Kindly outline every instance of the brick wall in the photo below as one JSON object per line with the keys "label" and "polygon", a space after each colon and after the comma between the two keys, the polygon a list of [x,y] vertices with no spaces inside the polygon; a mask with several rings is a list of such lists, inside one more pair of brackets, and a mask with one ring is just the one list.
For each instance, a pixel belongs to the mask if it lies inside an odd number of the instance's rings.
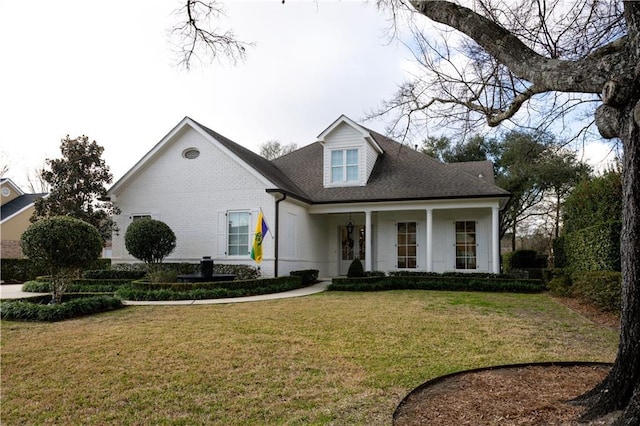
{"label": "brick wall", "polygon": [[4,259],[17,258],[22,258],[23,256],[21,250],[19,241],[11,240],[2,240],[0,244],[1,244],[0,249],[0,258]]}

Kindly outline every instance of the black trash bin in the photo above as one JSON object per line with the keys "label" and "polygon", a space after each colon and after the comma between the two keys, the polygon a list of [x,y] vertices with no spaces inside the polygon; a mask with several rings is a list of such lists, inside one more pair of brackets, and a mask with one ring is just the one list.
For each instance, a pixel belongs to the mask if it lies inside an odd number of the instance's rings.
{"label": "black trash bin", "polygon": [[201,260],[201,276],[205,278],[211,278],[213,274],[214,261],[212,260],[210,256],[204,256]]}

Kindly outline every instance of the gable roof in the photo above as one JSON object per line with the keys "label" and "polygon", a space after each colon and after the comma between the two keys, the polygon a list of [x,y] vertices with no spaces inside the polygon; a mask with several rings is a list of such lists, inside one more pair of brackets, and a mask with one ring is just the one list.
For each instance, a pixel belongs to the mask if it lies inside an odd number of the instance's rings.
{"label": "gable roof", "polygon": [[348,117],[343,114],[337,119],[328,127],[317,137],[318,141],[324,143],[327,136],[339,127],[344,124],[349,126],[358,132],[367,143],[371,144],[371,145],[378,154],[384,153],[383,152],[382,148],[378,145],[376,141],[372,136],[370,130],[366,128],[359,125]]}
{"label": "gable roof", "polygon": [[423,200],[463,198],[509,197],[509,192],[494,185],[492,178],[488,179],[478,178],[479,172],[494,174],[490,162],[482,162],[446,164],[373,131],[368,131],[384,152],[379,156],[367,183],[365,186],[334,187],[324,187],[322,178],[323,168],[323,147],[319,141],[277,159],[272,162],[300,187],[305,197],[313,203],[339,203],[373,201]]}
{"label": "gable roof", "polygon": [[168,144],[185,126],[189,126],[203,134],[208,139],[219,144],[246,167],[261,176],[269,187],[268,192],[284,192],[306,203],[315,204],[412,200],[423,200],[469,198],[509,198],[509,192],[496,186],[493,181],[493,170],[490,162],[475,162],[446,164],[357,124],[343,115],[318,136],[323,138],[340,125],[345,124],[352,126],[380,153],[365,186],[325,187],[323,181],[323,141],[321,140],[270,161],[188,117],[184,119],[143,157],[140,161],[109,189],[108,194],[114,194],[148,162],[162,151],[164,145]]}
{"label": "gable roof", "polygon": [[126,187],[128,181],[134,178],[138,172],[146,167],[146,164],[150,162],[163,151],[164,147],[172,142],[177,135],[186,127],[190,127],[199,132],[213,143],[217,143],[224,149],[241,162],[248,170],[258,174],[270,185],[295,193],[301,193],[294,183],[275,166],[269,161],[257,154],[188,117],[184,117],[177,125],[140,160],[121,178],[107,191],[107,196],[112,196],[122,188]]}
{"label": "gable roof", "polygon": [[277,187],[288,191],[292,193],[300,193],[302,192],[295,183],[274,164],[270,161],[250,150],[236,143],[194,120],[192,121],[201,127],[207,133],[214,138],[230,151],[270,181]]}
{"label": "gable roof", "polygon": [[21,195],[25,194],[24,193],[21,188],[16,185],[10,178],[6,178],[2,177],[4,178],[0,178],[0,185],[3,184],[10,185],[15,191]]}
{"label": "gable roof", "polygon": [[19,214],[33,205],[37,199],[41,198],[47,195],[46,193],[38,193],[34,194],[25,194],[21,195],[10,201],[1,206],[0,207],[0,222],[4,222]]}

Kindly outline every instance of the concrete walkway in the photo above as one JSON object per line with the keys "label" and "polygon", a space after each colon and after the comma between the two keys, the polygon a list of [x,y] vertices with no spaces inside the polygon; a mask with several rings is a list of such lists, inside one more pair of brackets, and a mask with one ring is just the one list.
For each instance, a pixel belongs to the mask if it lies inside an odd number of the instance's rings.
{"label": "concrete walkway", "polygon": [[4,300],[7,299],[17,299],[21,298],[34,296],[47,294],[49,293],[42,293],[22,292],[22,284],[2,284],[0,287],[0,299]]}
{"label": "concrete walkway", "polygon": [[[160,301],[122,301],[126,305],[194,305],[221,304],[262,301],[307,296],[325,291],[330,283],[330,279],[321,279],[321,281],[311,286],[280,293],[276,293],[244,297],[196,300]],[[14,299],[38,295],[43,293],[32,293],[22,292],[22,284],[15,285],[0,285],[0,299]]]}

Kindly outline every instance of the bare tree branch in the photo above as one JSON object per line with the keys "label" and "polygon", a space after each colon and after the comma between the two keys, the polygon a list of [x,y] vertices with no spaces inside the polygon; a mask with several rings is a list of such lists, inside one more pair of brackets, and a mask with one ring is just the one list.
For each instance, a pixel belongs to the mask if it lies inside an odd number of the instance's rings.
{"label": "bare tree branch", "polygon": [[178,22],[170,31],[170,36],[180,55],[179,63],[187,69],[191,67],[195,58],[201,61],[207,60],[211,62],[217,59],[225,58],[233,63],[246,58],[246,49],[254,44],[239,40],[232,30],[224,30],[216,26],[225,16],[223,5],[217,0],[204,1],[200,0],[183,0],[185,5],[174,11],[174,15],[178,17]]}

